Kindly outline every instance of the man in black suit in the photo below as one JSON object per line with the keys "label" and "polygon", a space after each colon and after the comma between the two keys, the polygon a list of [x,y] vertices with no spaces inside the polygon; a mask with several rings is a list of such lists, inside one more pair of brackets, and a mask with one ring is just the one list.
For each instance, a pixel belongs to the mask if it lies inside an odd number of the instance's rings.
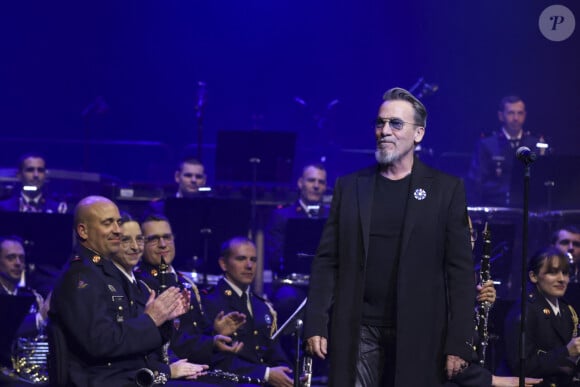
{"label": "man in black suit", "polygon": [[46,196],[43,191],[43,187],[46,181],[46,163],[44,159],[41,155],[34,153],[30,153],[21,157],[18,168],[17,177],[21,186],[11,197],[0,202],[0,211],[27,212],[66,213],[68,210],[66,202],[57,202]]}
{"label": "man in black suit", "polygon": [[[330,355],[330,384],[334,386],[373,385],[407,387],[439,386],[465,368],[472,351],[474,280],[464,187],[461,180],[430,168],[414,157],[414,149],[424,137],[427,113],[422,103],[404,89],[394,88],[385,93],[375,124],[377,165],[340,178],[336,182],[329,216],[312,266],[304,332],[308,351],[321,358]],[[329,320],[332,331],[328,332]]]}

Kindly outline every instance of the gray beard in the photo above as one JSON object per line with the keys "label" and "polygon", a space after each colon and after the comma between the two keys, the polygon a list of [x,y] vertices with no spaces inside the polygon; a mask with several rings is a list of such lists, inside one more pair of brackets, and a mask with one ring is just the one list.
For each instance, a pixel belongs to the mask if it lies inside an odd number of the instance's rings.
{"label": "gray beard", "polygon": [[376,149],[375,154],[375,158],[378,164],[382,166],[386,166],[391,164],[399,159],[400,159],[400,154],[394,151],[389,152],[378,149]]}

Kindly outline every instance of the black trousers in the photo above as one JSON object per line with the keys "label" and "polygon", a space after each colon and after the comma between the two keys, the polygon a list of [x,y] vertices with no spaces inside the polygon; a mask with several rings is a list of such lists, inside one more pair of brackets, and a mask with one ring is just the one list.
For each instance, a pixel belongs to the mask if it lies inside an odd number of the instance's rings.
{"label": "black trousers", "polygon": [[396,341],[395,328],[381,327],[362,325],[360,329],[360,338],[357,365],[356,368],[356,387],[394,387],[396,356]]}

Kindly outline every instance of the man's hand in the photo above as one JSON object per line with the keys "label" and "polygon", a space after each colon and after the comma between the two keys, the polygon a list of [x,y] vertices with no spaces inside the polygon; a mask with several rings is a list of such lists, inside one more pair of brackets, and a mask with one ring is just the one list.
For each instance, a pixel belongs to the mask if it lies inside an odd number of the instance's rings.
{"label": "man's hand", "polygon": [[576,356],[580,355],[580,337],[575,337],[577,338],[572,338],[570,342],[567,345],[568,352],[570,356]]}
{"label": "man's hand", "polygon": [[477,302],[488,302],[492,304],[496,301],[496,291],[494,287],[493,281],[489,280],[482,285],[481,284],[477,285]]}
{"label": "man's hand", "polygon": [[[519,377],[505,377],[492,375],[492,387],[519,387]],[[525,386],[528,387],[539,384],[544,379],[529,378],[525,378]]]}
{"label": "man's hand", "polygon": [[219,351],[233,353],[238,353],[243,347],[243,342],[233,341],[230,337],[222,335],[214,335],[214,345]]}
{"label": "man's hand", "polygon": [[48,313],[50,308],[50,305],[52,293],[51,291],[47,296],[47,297],[39,306],[39,312],[44,322],[45,321],[46,321],[48,317]]}
{"label": "man's hand", "polygon": [[454,355],[447,355],[446,364],[446,370],[448,379],[451,379],[458,374],[464,370],[468,366],[467,362],[458,356]]}
{"label": "man's hand", "polygon": [[165,322],[173,319],[183,314],[189,309],[185,308],[187,303],[184,296],[178,288],[174,287],[171,287],[156,297],[154,292],[151,293],[145,307],[145,314],[149,315],[157,327],[161,326]]}
{"label": "man's hand", "polygon": [[231,312],[224,316],[224,311],[220,311],[214,320],[214,329],[219,335],[223,335],[228,336],[237,331],[240,327],[246,323],[246,318],[245,314],[235,311]]}
{"label": "man's hand", "polygon": [[319,336],[312,336],[306,340],[306,350],[309,354],[314,355],[324,360],[327,353],[327,338]]}
{"label": "man's hand", "polygon": [[198,376],[203,375],[204,371],[210,367],[207,365],[201,365],[187,362],[187,359],[180,359],[170,365],[171,379],[185,378],[186,379],[196,379]]}
{"label": "man's hand", "polygon": [[268,384],[269,384],[275,387],[293,387],[293,381],[288,375],[292,373],[292,371],[290,368],[283,366],[279,366],[277,367],[273,367],[269,369]]}

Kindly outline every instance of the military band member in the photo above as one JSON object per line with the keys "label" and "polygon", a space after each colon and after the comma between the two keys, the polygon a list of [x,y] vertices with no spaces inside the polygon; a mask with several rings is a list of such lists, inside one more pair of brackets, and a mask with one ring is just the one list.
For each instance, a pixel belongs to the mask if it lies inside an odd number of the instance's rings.
{"label": "military band member", "polygon": [[[524,354],[525,358],[525,375],[538,378],[543,378],[545,386],[572,386],[576,384],[579,369],[578,364],[580,357],[580,339],[578,335],[578,317],[575,310],[562,299],[568,285],[570,278],[569,274],[570,266],[568,258],[564,253],[553,247],[548,247],[535,254],[528,263],[528,281],[530,286],[527,299],[525,342]],[[514,374],[518,374],[520,369],[519,342],[520,336],[519,331],[521,315],[521,304],[517,303],[512,309],[506,319],[505,340],[508,364]]]}
{"label": "military band member", "polygon": [[[164,362],[160,355],[160,349],[171,333],[171,321],[185,312],[188,307],[186,298],[178,288],[173,287],[158,296],[152,291],[143,305],[135,306],[140,301],[127,290],[127,275],[122,273],[113,263],[110,258],[119,252],[121,241],[120,218],[117,206],[106,197],[90,196],[81,200],[75,209],[74,225],[77,238],[77,244],[74,255],[55,287],[49,314],[51,324],[58,324],[66,338],[68,353],[68,383],[77,386],[121,386],[135,383],[136,371],[143,368],[151,369],[157,381],[161,382],[179,375],[172,375],[169,365]],[[193,364],[186,369],[188,377],[195,377],[200,370]]]}
{"label": "military band member", "polygon": [[219,353],[215,356],[217,363],[228,369],[229,365],[238,358],[248,362],[251,366],[242,371],[249,376],[265,379],[269,385],[291,387],[293,383],[291,376],[292,370],[279,344],[270,340],[277,327],[276,314],[272,307],[264,300],[251,292],[251,286],[256,273],[256,263],[257,259],[255,245],[245,237],[237,237],[227,241],[223,244],[219,260],[220,267],[224,273],[224,277],[210,293],[202,299],[205,310],[210,320],[222,312],[228,313],[234,310],[243,313],[248,317],[246,323],[233,333],[232,337],[243,344],[243,348],[235,354]]}
{"label": "military band member", "polygon": [[[175,246],[171,226],[167,218],[162,215],[149,214],[142,223],[144,251],[143,260],[136,272],[138,278],[145,282],[152,289],[158,290],[162,281],[167,285],[186,288],[191,292],[189,312],[179,318],[179,324],[171,339],[171,348],[179,358],[185,358],[190,361],[207,364],[211,362],[213,351],[237,352],[241,349],[242,343],[234,341],[228,336],[245,323],[245,315],[237,312],[232,312],[227,315],[222,313],[217,315],[212,326],[206,317],[202,308],[199,290],[194,282],[176,271],[172,265],[175,255]],[[168,267],[164,270],[160,270],[161,256]]]}
{"label": "military band member", "polygon": [[[25,272],[25,264],[26,256],[22,239],[16,236],[0,237],[0,295],[17,296],[33,296],[36,301],[32,306],[29,313],[22,322],[16,334],[16,337],[32,337],[36,336],[43,331],[46,325],[50,296],[45,300],[36,290],[26,286],[20,287],[21,280]],[[11,353],[0,353],[0,366],[11,367]]]}
{"label": "military band member", "polygon": [[46,174],[47,172],[45,159],[41,155],[34,153],[30,153],[21,157],[18,168],[17,177],[20,184],[20,189],[15,192],[11,197],[0,202],[0,211],[58,213],[68,213],[68,207],[66,202],[57,202],[46,196],[43,188],[46,182]]}

